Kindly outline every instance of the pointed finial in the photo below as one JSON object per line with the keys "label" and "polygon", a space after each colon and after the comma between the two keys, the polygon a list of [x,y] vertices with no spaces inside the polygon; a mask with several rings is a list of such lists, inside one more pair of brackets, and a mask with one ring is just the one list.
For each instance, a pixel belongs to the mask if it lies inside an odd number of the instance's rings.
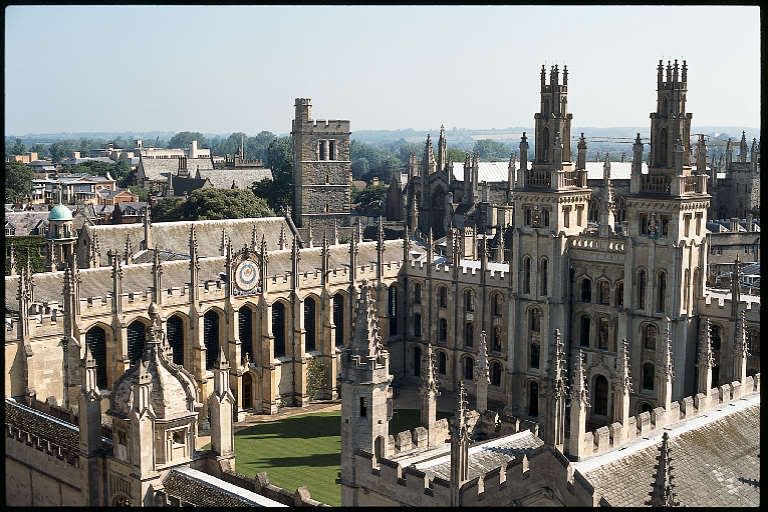
{"label": "pointed finial", "polygon": [[311,219],[308,222],[308,243],[310,248],[314,247],[313,232]]}
{"label": "pointed finial", "polygon": [[486,333],[485,329],[481,332],[479,349],[477,363],[476,379],[477,383],[490,383],[489,373],[490,375],[489,366],[488,353],[487,348]]}
{"label": "pointed finial", "polygon": [[219,370],[229,370],[229,364],[225,354],[224,345],[220,346],[219,355],[215,365],[215,368]]}
{"label": "pointed finial", "polygon": [[669,434],[665,431],[662,437],[662,442],[659,448],[659,453],[655,467],[654,481],[652,485],[653,489],[649,494],[650,498],[645,504],[655,507],[671,507],[680,505],[675,492],[672,473],[673,469],[669,443]]}

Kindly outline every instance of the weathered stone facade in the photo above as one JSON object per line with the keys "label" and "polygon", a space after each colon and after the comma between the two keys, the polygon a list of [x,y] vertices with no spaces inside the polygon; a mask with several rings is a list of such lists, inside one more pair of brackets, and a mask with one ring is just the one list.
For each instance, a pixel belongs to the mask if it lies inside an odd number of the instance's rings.
{"label": "weathered stone facade", "polygon": [[311,100],[307,98],[297,98],[295,104],[295,117],[292,123],[292,133],[294,168],[294,189],[293,220],[297,227],[306,227],[311,224],[315,227],[329,229],[335,224],[339,226],[349,226],[351,193],[350,122],[346,120],[313,120],[311,113]]}

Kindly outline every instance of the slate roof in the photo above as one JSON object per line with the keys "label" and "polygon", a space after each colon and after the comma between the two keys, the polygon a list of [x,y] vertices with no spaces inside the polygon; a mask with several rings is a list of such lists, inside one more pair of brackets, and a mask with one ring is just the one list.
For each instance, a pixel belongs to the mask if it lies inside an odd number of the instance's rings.
{"label": "slate roof", "polygon": [[[186,221],[155,223],[151,225],[154,248],[188,254],[188,243],[191,224],[195,224],[200,257],[204,258],[221,255],[220,248],[223,229],[232,242],[234,248],[238,250],[247,244],[251,245],[253,228],[256,227],[257,238],[259,242],[264,234],[268,250],[277,250],[281,227],[283,227],[285,235],[289,240],[292,235],[291,229],[284,217],[264,217],[266,218],[232,219],[197,221]],[[78,254],[83,254],[87,240],[97,235],[102,263],[107,263],[107,254],[110,248],[122,254],[125,248],[126,238],[128,238],[134,251],[138,252],[144,237],[143,223],[131,223],[133,224],[85,226],[77,243]],[[81,262],[81,267],[86,267],[85,262]]]}
{"label": "slate roof", "polygon": [[[500,466],[506,466],[508,462],[520,457],[545,443],[532,432],[528,430],[469,447],[468,480],[481,476]],[[415,464],[416,468],[433,477],[437,476],[449,481],[451,477],[450,454],[424,462]]]}
{"label": "slate roof", "polygon": [[163,486],[166,493],[171,496],[196,506],[225,507],[285,507],[287,506],[271,499],[202,472],[188,467],[179,467],[171,470],[163,480]]}
{"label": "slate roof", "polygon": [[74,451],[79,450],[79,430],[77,426],[70,424],[46,414],[35,410],[12,399],[6,398],[4,411],[5,423],[9,425],[14,425],[26,431],[53,442],[62,447]]}
{"label": "slate roof", "polygon": [[14,236],[25,236],[30,235],[32,230],[36,228],[41,230],[37,235],[44,235],[42,231],[48,223],[48,211],[37,211],[9,212],[5,211],[5,224],[13,226],[15,230]]}
{"label": "slate roof", "polygon": [[242,189],[249,189],[253,183],[267,179],[272,179],[272,171],[268,168],[258,168],[254,169],[201,169],[197,171],[196,178],[209,180],[214,187],[218,189],[228,189],[232,188],[233,180],[237,188]]}
{"label": "slate roof", "polygon": [[[152,181],[156,181],[165,182],[169,173],[178,174],[180,158],[148,158],[142,157],[139,164],[139,169],[143,171],[145,178]],[[211,158],[187,158],[187,169],[192,176],[198,168],[203,169],[210,169],[214,166]]]}
{"label": "slate roof", "polygon": [[[670,431],[670,444],[675,490],[682,506],[758,506],[760,501],[759,481],[760,477],[760,415],[759,396],[748,405],[741,404],[741,410],[727,414],[720,414],[715,420],[676,435],[674,427]],[[642,449],[632,451],[626,456],[613,452],[596,458],[598,467],[585,471],[579,469],[580,463],[576,463],[576,467],[611,506],[642,506],[648,498],[652,485],[661,433]],[[722,406],[725,413],[733,407],[740,407],[739,403]],[[609,459],[606,463],[600,464],[600,458]]]}

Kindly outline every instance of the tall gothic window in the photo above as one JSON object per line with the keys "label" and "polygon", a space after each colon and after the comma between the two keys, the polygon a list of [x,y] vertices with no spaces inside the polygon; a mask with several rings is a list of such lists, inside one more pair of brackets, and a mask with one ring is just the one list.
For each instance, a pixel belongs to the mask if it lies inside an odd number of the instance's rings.
{"label": "tall gothic window", "polygon": [[98,388],[103,389],[107,389],[107,379],[106,336],[106,332],[102,327],[96,326],[86,332],[86,342],[96,363],[96,379]]}
{"label": "tall gothic window", "polygon": [[471,290],[466,290],[464,293],[464,308],[466,312],[474,312],[474,296]]}
{"label": "tall gothic window", "polygon": [[146,334],[146,327],[141,321],[137,320],[129,325],[127,329],[128,353],[129,359],[132,365],[141,358],[144,347]]}
{"label": "tall gothic window", "polygon": [[464,342],[465,346],[469,346],[469,347],[473,346],[474,336],[474,327],[472,322],[466,322],[464,332]]}
{"label": "tall gothic window", "polygon": [[414,313],[414,336],[417,337],[421,337],[422,335],[422,318],[420,313]]}
{"label": "tall gothic window", "polygon": [[184,323],[181,317],[177,315],[173,315],[166,321],[167,337],[168,342],[171,347],[173,356],[173,362],[179,365],[183,365],[184,361]]}
{"label": "tall gothic window", "polygon": [[654,388],[654,365],[648,361],[647,363],[643,364],[642,375],[642,386],[643,390],[647,390],[652,391]]}
{"label": "tall gothic window", "polygon": [[604,317],[600,317],[598,324],[598,348],[604,350],[608,350],[609,346],[609,322],[608,318]]}
{"label": "tall gothic window", "polygon": [[464,376],[465,380],[473,380],[474,376],[474,360],[470,357],[465,357],[463,360],[464,372]]}
{"label": "tall gothic window", "polygon": [[492,344],[492,351],[498,352],[502,352],[503,348],[502,341],[502,335],[501,328],[497,326],[493,329]]}
{"label": "tall gothic window", "polygon": [[531,343],[530,348],[530,367],[535,369],[539,368],[540,360],[540,345],[537,343]]}
{"label": "tall gothic window", "polygon": [[647,350],[655,350],[658,332],[657,327],[653,324],[647,324],[643,330],[643,348]]}
{"label": "tall gothic window", "polygon": [[285,314],[285,305],[281,302],[275,302],[272,307],[272,330],[274,338],[274,357],[280,357],[285,356],[286,341]]}
{"label": "tall gothic window", "polygon": [[663,271],[658,274],[657,299],[657,312],[662,313],[665,311],[666,287],[666,275]]}
{"label": "tall gothic window", "polygon": [[536,333],[540,332],[541,312],[538,308],[531,308],[529,315],[529,330]]}
{"label": "tall gothic window", "polygon": [[623,304],[624,287],[623,282],[619,282],[616,286],[616,306],[619,307],[623,307],[624,302]]}
{"label": "tall gothic window", "polygon": [[598,375],[595,380],[594,387],[594,393],[593,412],[597,415],[607,415],[608,411],[608,383],[606,378],[602,375]]}
{"label": "tall gothic window", "polygon": [[422,287],[420,283],[415,283],[414,286],[414,304],[421,304],[422,292]]}
{"label": "tall gothic window", "polygon": [[538,417],[539,388],[538,383],[534,382],[529,382],[529,391],[528,396],[529,402],[528,411],[528,415],[532,417]]}
{"label": "tall gothic window", "polygon": [[497,386],[501,386],[501,381],[502,369],[501,364],[497,362],[492,362],[490,368],[490,377],[491,385]]}
{"label": "tall gothic window", "polygon": [[333,311],[334,333],[334,338],[335,346],[342,346],[344,343],[344,298],[342,294],[338,293],[333,296]]}
{"label": "tall gothic window", "polygon": [[601,305],[610,305],[610,286],[609,282],[605,280],[598,281],[598,300]]}
{"label": "tall gothic window", "polygon": [[549,130],[545,127],[542,133],[542,146],[540,152],[542,162],[548,162],[549,151],[550,147],[549,136]]}
{"label": "tall gothic window", "polygon": [[447,357],[445,352],[439,351],[437,360],[438,362],[437,366],[439,374],[444,375],[447,373]]}
{"label": "tall gothic window", "polygon": [[580,322],[580,345],[587,347],[589,346],[590,334],[590,317],[587,315],[582,315]]}
{"label": "tall gothic window", "polygon": [[501,294],[498,293],[493,295],[493,315],[497,317],[501,317],[503,313],[503,298]]}
{"label": "tall gothic window", "polygon": [[638,309],[645,309],[645,300],[647,280],[647,275],[645,270],[642,269],[638,271],[637,300]]}
{"label": "tall gothic window", "polygon": [[316,304],[314,299],[308,296],[304,301],[304,317],[305,339],[305,352],[314,351],[316,347]]}
{"label": "tall gothic window", "polygon": [[238,333],[242,348],[242,353],[247,354],[252,362],[254,360],[254,356],[252,338],[252,311],[247,305],[238,310]]}
{"label": "tall gothic window", "polygon": [[591,281],[588,277],[581,280],[581,301],[587,303],[591,302]]}
{"label": "tall gothic window", "polygon": [[204,314],[204,339],[206,350],[206,369],[212,369],[219,355],[219,316],[217,312],[213,310],[210,310]]}
{"label": "tall gothic window", "polygon": [[531,260],[529,257],[525,257],[523,263],[523,293],[530,294],[530,288],[531,266]]}
{"label": "tall gothic window", "polygon": [[438,321],[438,341],[443,342],[447,341],[447,333],[448,327],[446,318],[440,318]]}
{"label": "tall gothic window", "polygon": [[420,346],[415,346],[413,352],[413,375],[417,377],[421,375],[422,353]]}
{"label": "tall gothic window", "polygon": [[548,263],[546,258],[542,258],[540,264],[540,295],[546,296],[548,292],[548,269],[547,267]]}
{"label": "tall gothic window", "polygon": [[440,286],[438,289],[438,304],[440,308],[447,308],[448,296],[448,289],[444,286]]}

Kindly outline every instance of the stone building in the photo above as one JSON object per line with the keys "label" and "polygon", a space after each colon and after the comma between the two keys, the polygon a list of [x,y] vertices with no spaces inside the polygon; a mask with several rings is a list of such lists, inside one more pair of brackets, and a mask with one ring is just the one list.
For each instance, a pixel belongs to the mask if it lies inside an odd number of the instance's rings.
{"label": "stone building", "polygon": [[[5,481],[6,503],[15,506],[257,506],[318,505],[304,489],[294,494],[235,473],[234,439],[232,426],[234,401],[228,382],[229,365],[222,347],[217,356],[213,371],[214,384],[209,397],[201,397],[193,375],[182,366],[171,362],[172,352],[162,327],[159,307],[153,303],[147,308],[150,321],[144,346],[128,370],[115,381],[110,393],[101,390],[97,358],[86,343],[79,348],[75,342],[70,347],[78,363],[69,374],[76,384],[73,396],[78,405],[76,417],[65,410],[31,400],[26,402],[5,398]],[[211,427],[211,449],[198,450],[198,413],[207,401]],[[112,420],[106,425],[101,424],[104,413]]]}
{"label": "stone building", "polygon": [[731,140],[727,141],[724,158],[712,162],[712,175],[711,184],[712,194],[714,199],[710,209],[710,218],[738,218],[743,219],[750,215],[759,218],[760,198],[760,145],[758,139],[753,139],[751,147],[747,143],[745,132],[743,132],[739,147],[738,156],[734,160],[734,149]]}
{"label": "stone building", "polygon": [[[551,503],[550,490],[566,480],[577,495],[554,503],[596,503],[589,485],[571,475],[563,453],[578,461],[619,448],[620,441],[701,413],[759,388],[760,299],[743,293],[738,275],[728,292],[707,288],[705,278],[709,252],[707,235],[708,175],[689,165],[690,113],[686,112],[687,66],[658,65],[657,110],[651,114],[651,159],[646,173],[642,166],[643,142],[635,140],[628,187],[619,207],[609,165],[604,165],[598,203],[588,177],[585,144],[579,144],[575,162],[565,147],[572,117],[567,108],[567,70],[542,72],[540,110],[535,116],[536,154],[529,160],[526,135],[521,142],[519,167],[511,164],[507,194],[509,225],[498,239],[466,222],[459,230],[443,223],[447,236],[438,244],[431,224],[406,223],[402,239],[386,240],[382,221],[373,240],[365,240],[359,225],[337,234],[348,206],[348,122],[311,121],[308,100],[297,100],[294,124],[295,175],[299,177],[294,219],[307,224],[297,228],[290,217],[153,224],[147,214],[141,224],[83,227],[61,271],[32,274],[26,269],[6,278],[6,397],[46,400],[68,410],[80,410],[80,362],[88,346],[95,363],[96,388],[110,398],[145,350],[147,334],[158,318],[169,347],[169,359],[189,372],[198,397],[210,397],[216,389],[218,356],[222,350],[229,365],[226,373],[238,418],[249,411],[276,413],[282,405],[304,406],[310,398],[307,382],[310,365],[320,367],[326,382],[314,398],[336,398],[341,388],[351,445],[346,441],[341,481],[348,499],[365,501],[354,486],[370,487],[357,478],[389,475],[397,483],[406,461],[383,463],[391,453],[387,426],[390,367],[398,386],[422,387],[424,400],[433,400],[436,379],[444,392],[477,397],[478,409],[454,426],[432,420],[434,408],[425,404],[423,420],[434,427],[431,432],[398,436],[393,442],[405,457],[415,442],[436,449],[452,434],[451,452],[468,462],[458,475],[441,465],[430,485],[421,478],[421,497],[427,485],[447,503],[464,500],[460,487],[482,473],[472,469],[473,455],[494,451],[471,444],[483,436],[503,444],[507,467],[524,476],[538,464],[548,476],[539,483],[542,497],[520,503]],[[474,197],[480,165],[471,159],[464,164],[467,198]],[[568,408],[563,397],[565,360],[578,376]],[[446,169],[440,157],[424,171],[438,186]],[[362,280],[369,282],[360,302],[369,305],[354,324],[354,306]],[[446,455],[439,451],[419,460],[417,467],[434,467]],[[200,407],[195,422],[210,421],[213,407]],[[431,218],[445,220],[444,211],[431,202]],[[508,484],[503,500],[524,499]],[[333,210],[305,200],[333,199]],[[533,451],[523,459],[517,445]],[[436,361],[427,374],[424,358]],[[371,454],[358,461],[357,448]],[[374,469],[371,456],[383,461]]]}
{"label": "stone building", "polygon": [[324,229],[330,229],[332,225],[349,226],[351,193],[350,124],[349,120],[313,120],[311,109],[311,98],[296,98],[295,103],[295,117],[292,121],[292,135],[294,168],[293,175],[293,220],[297,227],[304,228],[311,224]]}

